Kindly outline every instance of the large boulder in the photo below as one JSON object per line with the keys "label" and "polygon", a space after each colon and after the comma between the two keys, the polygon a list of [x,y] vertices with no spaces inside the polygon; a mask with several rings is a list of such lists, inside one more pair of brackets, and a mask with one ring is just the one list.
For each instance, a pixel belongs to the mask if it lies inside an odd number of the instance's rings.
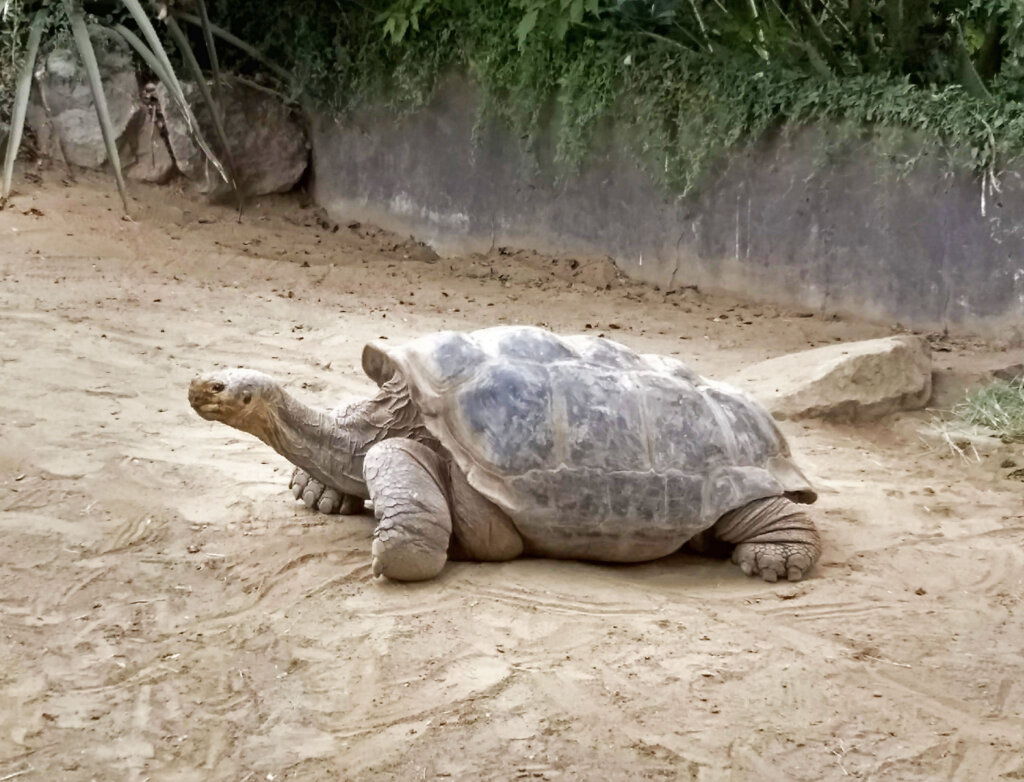
{"label": "large boulder", "polygon": [[177,170],[167,141],[164,136],[162,122],[155,93],[155,84],[147,84],[144,93],[146,109],[143,119],[137,125],[137,131],[127,140],[136,161],[124,171],[126,176],[134,180],[158,184],[164,184],[172,178]]}
{"label": "large boulder", "polygon": [[161,134],[160,128],[154,116],[148,114],[140,125],[133,142],[135,162],[125,170],[125,175],[134,180],[158,184],[164,184],[172,178],[176,170],[174,161],[167,143]]}
{"label": "large boulder", "polygon": [[[56,153],[52,146],[59,141],[60,149],[68,163],[87,168],[101,168],[107,161],[107,154],[87,77],[76,50],[57,47],[46,56],[37,83],[38,91],[36,103],[28,116],[28,124],[40,140],[45,153]],[[140,124],[143,114],[143,106],[132,56],[123,40],[108,31],[97,28],[90,34],[99,67],[109,114],[119,145],[119,156],[122,143]],[[131,162],[131,149],[124,148],[127,158],[122,163]]]}
{"label": "large boulder", "polygon": [[929,348],[924,339],[914,336],[896,336],[858,342],[832,345],[787,355],[752,365],[731,378],[730,382],[750,392],[779,419],[820,418],[839,422],[870,421],[899,410],[922,408],[928,401],[932,392],[932,367]]}
{"label": "large boulder", "polygon": [[[221,94],[222,104],[221,109],[237,181],[242,192],[250,196],[289,191],[295,186],[307,168],[309,157],[309,146],[305,130],[285,104],[270,94],[238,81],[228,79],[222,86]],[[218,174],[194,141],[186,118],[161,84],[157,89],[157,97],[165,122],[169,144],[179,171],[207,191],[218,192],[222,189]],[[205,140],[215,150],[219,148],[215,126],[195,84],[185,83],[183,89],[197,119]]]}

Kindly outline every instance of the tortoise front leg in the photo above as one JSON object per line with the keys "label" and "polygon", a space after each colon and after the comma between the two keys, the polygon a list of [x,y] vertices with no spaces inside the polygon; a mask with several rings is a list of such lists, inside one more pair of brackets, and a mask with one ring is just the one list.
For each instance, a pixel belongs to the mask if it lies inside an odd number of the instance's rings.
{"label": "tortoise front leg", "polygon": [[361,497],[347,494],[326,486],[311,476],[303,468],[295,467],[288,486],[292,491],[295,498],[300,499],[311,509],[317,510],[325,514],[353,515],[361,513],[365,510],[365,502]]}
{"label": "tortoise front leg", "polygon": [[364,463],[364,477],[378,522],[372,545],[372,568],[375,576],[382,575],[392,580],[411,581],[425,580],[436,576],[444,567],[452,531],[452,518],[445,486],[443,464],[436,453],[421,443],[400,438],[391,438],[374,445],[367,453]]}
{"label": "tortoise front leg", "polygon": [[755,501],[725,515],[717,521],[711,531],[717,539],[736,544],[731,559],[748,575],[759,575],[767,581],[773,582],[782,577],[796,582],[806,575],[822,552],[820,538],[806,506],[797,504],[783,497],[772,497]]}

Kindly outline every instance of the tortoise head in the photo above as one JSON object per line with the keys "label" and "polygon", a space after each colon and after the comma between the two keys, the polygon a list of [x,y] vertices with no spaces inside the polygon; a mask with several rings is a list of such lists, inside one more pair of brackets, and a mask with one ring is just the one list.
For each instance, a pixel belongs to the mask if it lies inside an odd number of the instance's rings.
{"label": "tortoise head", "polygon": [[198,376],[191,382],[188,394],[190,406],[204,419],[223,422],[233,427],[254,433],[262,427],[281,400],[282,393],[276,382],[269,376],[255,370],[239,369],[225,369]]}

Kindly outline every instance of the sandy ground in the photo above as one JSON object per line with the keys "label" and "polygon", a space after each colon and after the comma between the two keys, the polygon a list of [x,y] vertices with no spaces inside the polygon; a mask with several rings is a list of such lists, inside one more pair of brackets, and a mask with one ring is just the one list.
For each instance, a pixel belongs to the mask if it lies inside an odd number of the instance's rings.
{"label": "sandy ground", "polygon": [[[1022,447],[980,440],[978,460],[965,460],[920,432],[933,414],[909,413],[870,427],[784,423],[799,461],[821,488],[820,518],[827,549],[811,579],[774,585],[746,578],[729,563],[683,555],[635,567],[524,559],[506,564],[450,564],[436,581],[411,586],[375,581],[369,572],[370,517],[320,517],[290,499],[285,461],[250,437],[199,419],[187,406],[186,385],[199,370],[242,364],[271,372],[309,401],[334,404],[372,389],[357,365],[367,338],[404,339],[426,331],[516,322],[607,334],[644,351],[680,355],[704,373],[724,378],[748,362],[817,344],[892,333],[892,327],[810,316],[686,290],[669,294],[619,282],[604,291],[608,268],[515,253],[429,262],[421,249],[367,226],[325,225],[295,198],[252,205],[239,223],[229,209],[202,206],[171,189],[135,187],[134,221],[124,221],[111,183],[83,176],[73,188],[52,175],[28,184],[0,220],[0,780],[634,779],[955,780],[1024,779],[1024,509],[1021,482],[1007,478],[1011,460],[1024,465]],[[969,340],[938,340],[936,360],[947,387],[970,374],[1022,360],[1020,351]]]}

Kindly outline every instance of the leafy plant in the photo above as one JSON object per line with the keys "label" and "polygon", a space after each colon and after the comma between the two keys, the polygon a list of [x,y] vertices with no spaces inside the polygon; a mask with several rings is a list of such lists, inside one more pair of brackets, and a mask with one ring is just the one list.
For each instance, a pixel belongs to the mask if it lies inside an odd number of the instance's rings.
{"label": "leafy plant", "polygon": [[[546,156],[544,128],[554,127],[555,158],[570,172],[591,150],[593,131],[611,119],[640,161],[673,192],[690,193],[730,148],[753,142],[780,127],[824,120],[851,128],[905,129],[926,145],[920,154],[976,170],[991,184],[1005,165],[1024,153],[1024,4],[1017,0],[399,0],[339,3],[334,0],[294,0],[286,6],[258,0],[210,0],[220,24],[296,74],[304,96],[322,111],[340,114],[371,103],[408,111],[427,103],[445,72],[467,71],[480,89],[482,114],[477,126],[496,118],[512,129],[527,151]],[[898,145],[892,149],[901,170],[914,162]]]}
{"label": "leafy plant", "polygon": [[[110,29],[130,45],[163,84],[184,118],[195,141],[223,179],[237,192],[231,167],[229,147],[222,119],[214,93],[219,95],[221,78],[214,36],[226,37],[245,49],[250,48],[210,23],[204,0],[196,0],[199,17],[183,14],[172,5],[158,5],[156,16],[163,21],[209,109],[221,150],[227,161],[226,166],[204,138],[159,34],[139,0],[122,0],[117,6],[119,13],[107,14]],[[20,59],[10,115],[10,122],[0,195],[0,209],[9,197],[14,162],[21,142],[34,69],[42,34],[59,17],[70,26],[75,45],[85,69],[108,158],[114,173],[125,210],[128,210],[127,195],[113,128],[89,31],[101,25],[87,22],[85,0],[60,0],[59,4],[49,0],[28,4],[17,0],[4,0],[0,6],[0,16],[5,25],[10,24],[3,53],[9,51],[12,61]],[[179,14],[196,23],[202,31],[213,74],[214,90],[210,91],[201,67],[177,19]],[[17,27],[29,11],[29,4],[34,8],[31,24],[23,48]],[[142,38],[123,24],[129,19],[133,21]],[[278,74],[287,77],[287,73],[279,69]]]}
{"label": "leafy plant", "polygon": [[1024,441],[1024,376],[1019,376],[1011,381],[997,381],[968,394],[962,402],[955,406],[953,412],[956,417],[969,424],[985,427],[1004,440],[1018,442]]}
{"label": "leafy plant", "polygon": [[[0,187],[0,208],[4,205],[10,191],[14,162],[20,145],[31,86],[32,69],[39,46],[45,17],[40,10],[31,25],[23,63],[18,76],[14,96],[2,180]],[[4,11],[8,10],[5,4]]]}
{"label": "leafy plant", "polygon": [[0,139],[5,137],[9,129],[9,123],[18,74],[26,40],[25,29],[29,22],[21,8],[21,0],[0,0]]}
{"label": "leafy plant", "polygon": [[[595,129],[611,119],[636,156],[670,191],[692,192],[729,149],[756,141],[777,128],[821,121],[897,139],[894,129],[906,130],[925,146],[911,156],[897,143],[892,144],[891,161],[902,171],[922,156],[978,171],[991,191],[1003,167],[1024,154],[1024,4],[1017,0],[361,0],[357,3],[317,0],[271,3],[264,0],[208,0],[211,35],[238,48],[219,53],[234,70],[261,67],[281,77],[290,98],[302,98],[327,113],[344,113],[365,105],[385,105],[399,111],[411,111],[427,103],[445,74],[457,69],[470,74],[481,91],[479,127],[493,119],[511,127],[524,149],[541,158],[553,152],[563,171],[572,171],[590,151]],[[203,26],[203,9],[187,14],[178,3],[167,11],[177,19]],[[546,128],[555,130],[551,149]]]}

